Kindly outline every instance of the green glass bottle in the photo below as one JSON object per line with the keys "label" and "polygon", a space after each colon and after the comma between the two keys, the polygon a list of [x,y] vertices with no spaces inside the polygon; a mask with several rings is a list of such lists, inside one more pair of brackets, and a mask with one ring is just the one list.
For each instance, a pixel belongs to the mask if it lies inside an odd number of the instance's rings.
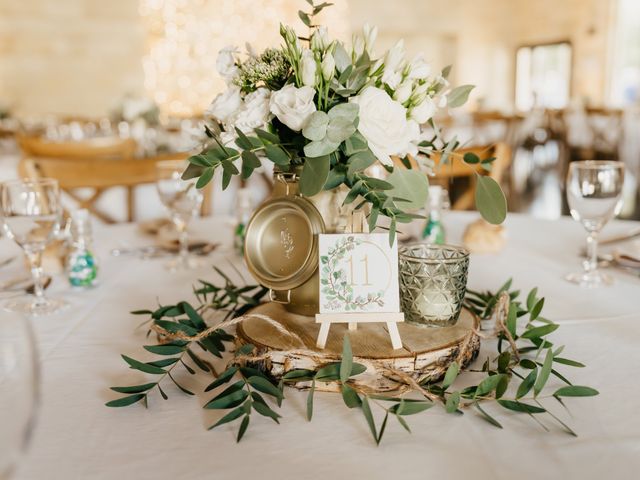
{"label": "green glass bottle", "polygon": [[428,243],[441,245],[446,243],[446,237],[445,228],[442,221],[442,212],[449,206],[448,197],[448,191],[439,186],[435,185],[429,187],[429,197],[427,207],[428,219],[422,233],[423,240]]}

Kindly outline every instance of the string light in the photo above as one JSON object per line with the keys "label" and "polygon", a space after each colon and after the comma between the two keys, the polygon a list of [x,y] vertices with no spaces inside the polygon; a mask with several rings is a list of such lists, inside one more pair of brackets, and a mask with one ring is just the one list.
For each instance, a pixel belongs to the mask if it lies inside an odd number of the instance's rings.
{"label": "string light", "polygon": [[[301,35],[307,36],[308,32],[299,19],[297,13],[300,9],[307,11],[310,5],[301,0],[141,0],[140,13],[146,33],[146,54],[143,59],[143,66],[146,90],[159,106],[162,112],[169,115],[186,116],[201,113],[208,105],[214,96],[225,88],[223,81],[216,72],[217,51],[229,45],[238,46],[241,52],[245,52],[245,44],[248,43],[258,52],[269,46],[280,45],[279,22],[296,27]],[[332,36],[342,39],[348,38],[347,7],[346,0],[334,0],[335,5],[323,11],[319,18],[321,23],[328,26]]]}

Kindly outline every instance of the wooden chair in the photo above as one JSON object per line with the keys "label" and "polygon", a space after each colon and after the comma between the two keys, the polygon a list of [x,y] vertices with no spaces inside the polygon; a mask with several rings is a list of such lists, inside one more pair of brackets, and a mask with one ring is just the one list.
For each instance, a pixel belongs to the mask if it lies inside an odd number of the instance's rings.
{"label": "wooden chair", "polygon": [[132,138],[125,139],[117,137],[98,137],[81,141],[49,141],[39,136],[18,135],[18,142],[24,156],[35,157],[92,159],[97,158],[102,158],[129,159],[135,157],[136,147],[136,143]]}
{"label": "wooden chair", "polygon": [[[18,168],[21,175],[30,178],[48,177],[57,179],[62,190],[70,196],[81,208],[85,208],[98,218],[107,223],[116,223],[113,217],[97,208],[96,203],[105,191],[114,187],[125,187],[127,191],[127,221],[133,221],[135,210],[135,187],[142,184],[151,184],[156,182],[156,166],[158,162],[170,159],[186,159],[189,154],[184,153],[144,158],[134,158],[135,142],[130,139],[97,138],[81,142],[47,142],[37,138],[22,137],[19,141],[23,149],[23,156]],[[204,192],[202,215],[209,215],[211,189],[207,188]],[[77,194],[79,188],[89,188],[94,191],[87,199]]]}
{"label": "wooden chair", "polygon": [[[458,150],[452,153],[445,163],[441,164],[439,155],[433,159],[435,163],[435,175],[430,178],[430,183],[440,185],[452,191],[452,209],[461,210],[473,209],[475,202],[475,174],[488,175],[499,184],[503,183],[511,163],[511,148],[505,143],[497,143],[492,145],[467,148]],[[481,160],[495,157],[490,173],[479,165],[468,165],[462,160],[465,153],[475,153]],[[464,183],[462,189],[457,188],[457,184],[461,179]]]}

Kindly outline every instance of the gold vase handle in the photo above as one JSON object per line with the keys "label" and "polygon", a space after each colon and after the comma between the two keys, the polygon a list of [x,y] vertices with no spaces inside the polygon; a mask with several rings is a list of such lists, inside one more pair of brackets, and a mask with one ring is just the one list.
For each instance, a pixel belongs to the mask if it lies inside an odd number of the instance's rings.
{"label": "gold vase handle", "polygon": [[283,304],[289,304],[291,301],[291,290],[286,290],[286,295],[286,299],[278,298],[279,293],[284,293],[285,291],[281,291],[270,289],[269,292],[269,300],[272,302]]}

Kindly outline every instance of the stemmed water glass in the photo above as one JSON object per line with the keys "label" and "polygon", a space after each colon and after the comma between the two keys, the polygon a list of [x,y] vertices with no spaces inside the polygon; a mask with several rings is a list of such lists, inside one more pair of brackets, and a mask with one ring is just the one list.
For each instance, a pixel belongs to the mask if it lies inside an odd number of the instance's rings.
{"label": "stemmed water glass", "polygon": [[188,234],[187,229],[190,219],[198,215],[203,199],[203,195],[196,187],[196,179],[184,181],[181,177],[186,167],[185,162],[180,160],[169,160],[158,163],[156,169],[157,178],[156,185],[161,201],[169,211],[171,219],[179,235],[179,251],[177,256],[169,261],[167,268],[172,271],[195,268],[199,266],[199,262],[189,254]]}
{"label": "stemmed water glass", "polygon": [[45,297],[42,283],[43,271],[41,266],[43,253],[47,245],[53,240],[59,231],[62,211],[58,183],[52,179],[37,179],[35,180],[17,180],[4,182],[0,186],[0,219],[7,237],[14,240],[23,250],[29,262],[34,286],[34,295],[27,295],[7,301],[4,305],[5,309],[34,316],[50,314],[68,305],[64,300]]}
{"label": "stemmed water glass", "polygon": [[583,271],[568,275],[566,279],[583,287],[590,288],[611,284],[613,280],[610,276],[598,270],[598,259],[597,252],[598,234],[605,224],[619,212],[622,205],[622,190],[624,178],[624,164],[617,161],[589,161],[577,161],[570,163],[566,186],[568,202],[571,214],[575,220],[580,221],[587,232],[587,260],[583,262]]}
{"label": "stemmed water glass", "polygon": [[0,314],[0,426],[0,480],[8,479],[15,468],[29,440],[34,424],[38,400],[39,374],[37,356],[33,333],[28,319],[18,314],[12,314],[5,312]]}

